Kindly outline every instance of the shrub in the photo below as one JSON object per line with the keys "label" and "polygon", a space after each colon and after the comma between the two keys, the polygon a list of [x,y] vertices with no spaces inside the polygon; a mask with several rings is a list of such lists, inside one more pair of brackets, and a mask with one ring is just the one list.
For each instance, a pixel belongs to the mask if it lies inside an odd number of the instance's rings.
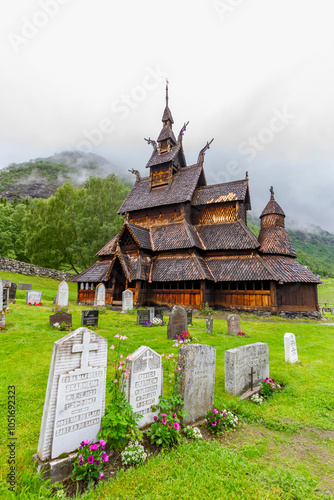
{"label": "shrub", "polygon": [[194,427],[188,426],[183,429],[183,432],[188,439],[202,439],[203,437],[198,427]]}
{"label": "shrub", "polygon": [[273,394],[277,393],[281,391],[281,386],[271,378],[267,378],[261,381],[261,386],[260,391],[261,395],[265,397],[265,398],[269,398],[273,396]]}
{"label": "shrub", "polygon": [[177,420],[177,415],[173,414],[171,418],[165,413],[161,413],[158,417],[156,415],[154,418],[155,422],[151,426],[148,431],[147,434],[150,439],[151,443],[157,446],[168,447],[178,444],[181,438],[180,430],[181,428],[180,424]]}
{"label": "shrub", "polygon": [[91,444],[91,441],[82,441],[80,448],[81,452],[77,454],[73,467],[73,480],[86,482],[89,488],[93,487],[95,483],[104,477],[102,470],[103,464],[110,459],[104,450],[106,443],[104,440],[100,440],[97,444]]}
{"label": "shrub", "polygon": [[220,434],[226,429],[231,428],[235,428],[238,424],[238,417],[231,412],[226,410],[218,410],[214,408],[211,410],[209,410],[206,416],[205,423],[209,431],[214,434]]}
{"label": "shrub", "polygon": [[126,465],[142,465],[147,458],[147,454],[143,446],[138,443],[138,441],[129,441],[127,446],[121,454],[122,463]]}

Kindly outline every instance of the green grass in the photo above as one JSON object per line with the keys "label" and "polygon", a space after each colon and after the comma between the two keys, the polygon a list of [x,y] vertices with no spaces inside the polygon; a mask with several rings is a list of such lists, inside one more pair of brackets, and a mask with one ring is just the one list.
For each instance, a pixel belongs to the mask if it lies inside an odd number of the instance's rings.
{"label": "green grass", "polygon": [[[249,321],[242,317],[241,328],[250,338],[226,336],[226,320],[219,320],[214,317],[214,335],[206,335],[205,319],[195,318],[190,330],[200,342],[211,345],[217,349],[216,370],[215,405],[235,410],[245,426],[219,441],[209,441],[184,444],[170,453],[153,458],[143,467],[118,474],[117,478],[100,485],[98,491],[89,493],[86,498],[153,499],[172,498],[287,499],[322,498],[322,491],[326,488],[334,492],[334,484],[330,478],[334,476],[333,464],[326,457],[334,452],[334,394],[332,386],[334,375],[334,327],[315,323]],[[50,328],[48,319],[52,311],[52,304],[59,282],[49,279],[1,273],[1,277],[18,282],[32,283],[34,289],[43,290],[43,307],[25,306],[25,291],[17,291],[17,302],[6,316],[7,328],[0,332],[1,425],[4,431],[1,447],[1,475],[0,498],[19,498],[23,499],[48,498],[48,489],[35,473],[32,458],[37,448],[53,343],[65,334]],[[224,390],[224,353],[227,349],[255,342],[269,343],[270,375],[284,384],[284,391],[260,407],[226,394]],[[160,353],[178,352],[167,338],[166,327],[144,328],[136,324],[136,314],[123,314],[109,310],[99,318],[98,333],[108,339],[109,345],[115,341],[114,336],[118,332],[128,337],[123,354],[132,352],[142,345],[146,345]],[[8,385],[16,385],[17,487],[15,495],[10,496],[5,481],[8,470],[6,440],[6,412],[7,390]],[[285,364],[283,337],[288,330],[296,335],[300,363],[295,365]],[[80,326],[81,312],[84,308],[75,304],[76,284],[70,284],[70,308],[74,329]],[[169,386],[165,377],[165,390]]]}
{"label": "green grass", "polygon": [[318,288],[318,299],[320,304],[324,305],[325,303],[329,306],[334,306],[334,279],[322,279],[323,283],[323,284],[319,285]]}

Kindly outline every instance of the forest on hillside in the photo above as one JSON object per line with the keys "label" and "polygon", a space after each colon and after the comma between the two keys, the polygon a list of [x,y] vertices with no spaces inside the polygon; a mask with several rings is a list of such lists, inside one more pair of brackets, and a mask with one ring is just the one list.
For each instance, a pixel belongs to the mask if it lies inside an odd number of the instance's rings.
{"label": "forest on hillside", "polygon": [[38,198],[29,198],[22,200],[15,198],[12,203],[4,197],[0,198],[0,255],[6,257],[50,268],[72,271],[78,273],[93,264],[96,259],[95,253],[110,240],[120,229],[123,223],[123,217],[116,214],[130,188],[113,173],[104,178],[90,176],[83,184],[83,187],[76,187],[68,181],[58,188],[55,194],[46,199]]}

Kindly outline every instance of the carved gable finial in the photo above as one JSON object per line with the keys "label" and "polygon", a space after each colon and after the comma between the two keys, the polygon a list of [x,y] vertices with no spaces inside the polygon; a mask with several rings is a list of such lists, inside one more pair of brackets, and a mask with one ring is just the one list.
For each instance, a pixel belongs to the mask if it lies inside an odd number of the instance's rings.
{"label": "carved gable finial", "polygon": [[213,142],[214,138],[212,138],[212,140],[206,144],[204,148],[203,147],[199,154],[197,163],[201,165],[202,165],[204,161],[204,157],[205,153],[210,147],[211,143]]}
{"label": "carved gable finial", "polygon": [[136,175],[136,183],[137,183],[141,180],[141,176],[138,170],[136,170],[132,168],[131,170],[127,170],[131,173]]}
{"label": "carved gable finial", "polygon": [[144,139],[148,144],[152,144],[155,152],[156,150],[157,152],[157,145],[156,141],[150,139],[150,136],[148,139],[144,138]]}

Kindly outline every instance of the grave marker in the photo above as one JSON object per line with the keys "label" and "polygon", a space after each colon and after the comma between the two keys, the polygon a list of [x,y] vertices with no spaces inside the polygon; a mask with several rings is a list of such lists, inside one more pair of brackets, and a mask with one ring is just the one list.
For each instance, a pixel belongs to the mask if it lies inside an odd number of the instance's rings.
{"label": "grave marker", "polygon": [[234,314],[230,314],[227,318],[227,334],[236,335],[241,331],[240,328],[240,318],[238,315]]}
{"label": "grave marker", "polygon": [[131,290],[127,289],[122,292],[122,312],[124,313],[133,309],[133,293]]}
{"label": "grave marker", "polygon": [[49,322],[50,326],[52,326],[56,323],[60,323],[58,324],[64,323],[67,325],[72,325],[72,314],[64,313],[66,312],[60,313],[59,312],[55,314],[50,316],[49,317]]}
{"label": "grave marker", "polygon": [[18,285],[18,289],[21,290],[32,290],[32,284],[20,283]]}
{"label": "grave marker", "polygon": [[106,289],[104,284],[103,283],[99,283],[101,284],[98,284],[95,291],[94,302],[94,307],[105,307],[105,299]]}
{"label": "grave marker", "polygon": [[86,328],[79,328],[54,343],[44,407],[37,455],[42,461],[56,458],[63,453],[70,453],[78,448],[82,440],[90,440],[95,441],[100,428],[101,419],[104,413],[107,357],[107,340]]}
{"label": "grave marker", "polygon": [[63,281],[59,284],[55,300],[55,305],[61,307],[66,307],[68,306],[69,288],[69,287],[66,281]]}
{"label": "grave marker", "polygon": [[146,309],[138,309],[137,312],[137,323],[138,325],[142,325],[147,322],[150,321],[150,314],[148,310]]}
{"label": "grave marker", "polygon": [[296,339],[294,334],[292,333],[286,333],[284,336],[285,359],[285,362],[294,363],[298,363],[298,356],[297,352]]}
{"label": "grave marker", "polygon": [[155,308],[153,307],[147,307],[147,309],[149,312],[149,320],[152,324],[155,316]]}
{"label": "grave marker", "polygon": [[98,325],[98,311],[96,310],[85,310],[87,311],[82,311],[81,320],[81,325],[84,326],[93,326],[97,327]]}
{"label": "grave marker", "polygon": [[252,384],[255,386],[262,380],[269,377],[269,351],[268,344],[260,342],[239,347],[225,351],[225,391],[236,396],[245,392]]}
{"label": "grave marker", "polygon": [[12,282],[11,283],[9,294],[9,300],[14,302],[15,304],[16,294],[17,287],[16,283]]}
{"label": "grave marker", "polygon": [[209,311],[208,319],[206,320],[207,334],[212,334],[213,332],[213,321],[211,313]]}
{"label": "grave marker", "polygon": [[189,416],[183,419],[183,424],[191,424],[204,417],[209,409],[213,408],[214,398],[215,373],[216,349],[208,345],[194,344],[189,344],[180,348],[178,365],[180,378],[180,390],[181,396],[184,401],[184,409],[188,412]]}
{"label": "grave marker", "polygon": [[188,310],[187,313],[187,325],[192,325],[192,310]]}
{"label": "grave marker", "polygon": [[37,303],[37,304],[41,303],[42,299],[43,292],[41,291],[29,290],[27,291],[26,292],[26,304],[30,303],[32,304]]}
{"label": "grave marker", "polygon": [[163,370],[161,362],[161,356],[151,349],[145,346],[142,346],[131,355],[131,359],[127,359],[126,365],[126,369],[129,370],[130,374],[126,381],[126,386],[125,390],[127,398],[133,409],[135,414],[140,414],[143,416],[138,423],[139,428],[154,422],[154,418],[158,413],[151,410],[151,405],[157,405],[159,401],[159,396],[162,395],[163,381]]}
{"label": "grave marker", "polygon": [[186,310],[180,306],[174,306],[171,312],[169,317],[169,321],[167,327],[167,337],[170,339],[176,339],[182,332],[187,331],[187,317]]}

